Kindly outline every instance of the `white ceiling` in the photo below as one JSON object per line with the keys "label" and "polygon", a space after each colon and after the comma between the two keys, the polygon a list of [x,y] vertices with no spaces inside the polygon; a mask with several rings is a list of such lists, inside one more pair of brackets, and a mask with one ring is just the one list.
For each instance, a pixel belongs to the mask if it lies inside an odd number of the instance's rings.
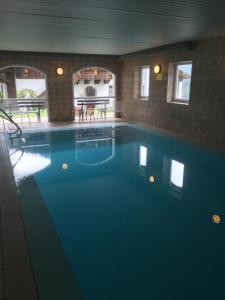
{"label": "white ceiling", "polygon": [[200,39],[220,35],[225,35],[225,0],[102,0],[0,0],[0,50],[53,52],[119,55],[176,42]]}

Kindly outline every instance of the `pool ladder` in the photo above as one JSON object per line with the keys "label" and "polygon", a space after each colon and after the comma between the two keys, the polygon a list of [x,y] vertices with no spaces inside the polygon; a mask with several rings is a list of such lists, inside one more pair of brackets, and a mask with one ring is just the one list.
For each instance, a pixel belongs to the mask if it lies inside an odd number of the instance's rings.
{"label": "pool ladder", "polygon": [[[8,134],[10,139],[12,140],[18,138],[20,138],[22,134],[22,130],[18,124],[11,118],[11,116],[6,113],[4,109],[0,108],[0,116],[4,119],[2,120],[6,120],[13,124],[15,126],[15,130],[12,131],[10,130],[7,131]],[[4,126],[4,131],[5,129],[5,124]]]}
{"label": "pool ladder", "polygon": [[[10,158],[13,170],[16,166],[20,161],[23,156],[24,152],[24,151],[21,147],[17,147],[14,151],[10,153]],[[18,158],[17,156],[14,160],[14,157],[19,153]]]}

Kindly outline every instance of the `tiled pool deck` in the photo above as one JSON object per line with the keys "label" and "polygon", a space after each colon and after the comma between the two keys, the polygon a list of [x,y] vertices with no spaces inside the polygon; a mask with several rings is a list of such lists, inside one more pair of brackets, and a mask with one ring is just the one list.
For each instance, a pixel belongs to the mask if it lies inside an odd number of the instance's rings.
{"label": "tiled pool deck", "polygon": [[1,225],[1,259],[0,280],[1,278],[0,287],[0,299],[4,299],[11,300],[15,299],[22,300],[30,300],[37,299],[36,290],[33,278],[29,255],[26,245],[26,239],[20,213],[19,204],[17,198],[16,187],[8,153],[7,147],[5,143],[4,136],[0,133],[0,184]]}

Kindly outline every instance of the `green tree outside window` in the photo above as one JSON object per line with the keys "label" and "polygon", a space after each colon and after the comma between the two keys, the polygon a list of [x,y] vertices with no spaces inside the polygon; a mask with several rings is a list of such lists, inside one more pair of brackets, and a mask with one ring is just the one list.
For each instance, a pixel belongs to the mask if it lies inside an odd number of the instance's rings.
{"label": "green tree outside window", "polygon": [[24,89],[18,90],[17,93],[17,98],[22,99],[32,99],[37,97],[36,93],[33,89],[25,88]]}

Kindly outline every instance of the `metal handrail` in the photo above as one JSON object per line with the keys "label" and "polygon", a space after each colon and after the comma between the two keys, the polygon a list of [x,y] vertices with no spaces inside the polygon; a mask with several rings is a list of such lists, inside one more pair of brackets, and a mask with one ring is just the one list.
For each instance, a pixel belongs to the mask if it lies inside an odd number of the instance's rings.
{"label": "metal handrail", "polygon": [[[17,138],[21,137],[22,133],[22,130],[16,122],[3,110],[5,109],[0,108],[1,116],[4,119],[11,122],[16,128],[17,129],[13,132],[8,132],[10,139]],[[17,136],[11,136],[15,134]]]}
{"label": "metal handrail", "polygon": [[21,147],[19,147],[12,153],[10,153],[10,158],[11,158],[19,151],[21,151],[21,153],[19,157],[17,158],[16,163],[15,161],[12,165],[13,170],[19,162],[22,157],[23,157],[24,151]]}
{"label": "metal handrail", "polygon": [[46,102],[45,101],[47,102],[47,98],[6,98],[2,101],[4,102],[2,103],[7,102],[20,101],[18,102],[22,101],[26,102],[27,101],[42,102]]}
{"label": "metal handrail", "polygon": [[113,96],[85,96],[81,97],[74,97],[74,100],[85,99],[86,100],[91,99],[95,99],[93,100],[98,99],[114,99],[117,97]]}

